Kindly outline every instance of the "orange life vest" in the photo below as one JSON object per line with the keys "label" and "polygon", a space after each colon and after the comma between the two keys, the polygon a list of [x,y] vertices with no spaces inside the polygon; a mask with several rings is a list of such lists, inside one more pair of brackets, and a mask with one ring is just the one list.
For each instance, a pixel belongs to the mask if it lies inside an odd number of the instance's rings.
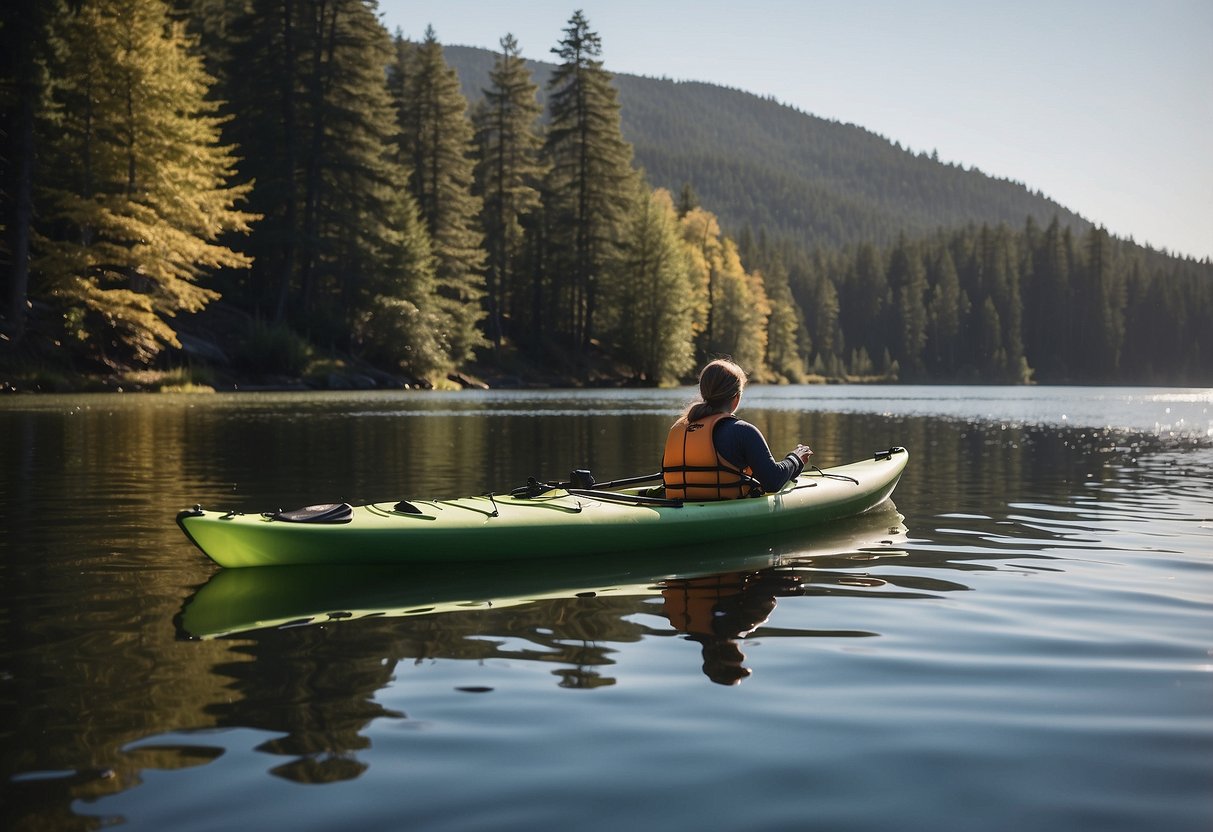
{"label": "orange life vest", "polygon": [[663,457],[662,472],[666,498],[699,501],[733,499],[750,496],[753,481],[750,469],[740,470],[718,454],[714,445],[713,434],[717,423],[723,419],[736,419],[730,414],[715,413],[690,423],[680,418],[670,429]]}

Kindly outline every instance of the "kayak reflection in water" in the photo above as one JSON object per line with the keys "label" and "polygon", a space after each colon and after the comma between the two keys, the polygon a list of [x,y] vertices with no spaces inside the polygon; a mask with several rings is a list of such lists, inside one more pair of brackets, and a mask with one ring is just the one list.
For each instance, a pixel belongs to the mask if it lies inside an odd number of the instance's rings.
{"label": "kayak reflection in water", "polygon": [[733,499],[777,491],[801,473],[814,451],[802,443],[777,462],[772,456],[767,441],[757,427],[735,417],[747,379],[745,372],[731,360],[719,359],[706,364],[699,376],[700,399],[692,403],[670,429],[662,462],[664,494],[668,498],[698,501]]}
{"label": "kayak reflection in water", "polygon": [[764,571],[753,573],[738,572],[697,578],[666,581],[662,593],[664,600],[662,612],[674,628],[687,634],[688,639],[702,644],[703,673],[714,683],[729,686],[738,684],[753,672],[742,664],[746,659],[737,643],[765,623],[776,606],[776,597],[802,593],[801,578],[794,574]]}

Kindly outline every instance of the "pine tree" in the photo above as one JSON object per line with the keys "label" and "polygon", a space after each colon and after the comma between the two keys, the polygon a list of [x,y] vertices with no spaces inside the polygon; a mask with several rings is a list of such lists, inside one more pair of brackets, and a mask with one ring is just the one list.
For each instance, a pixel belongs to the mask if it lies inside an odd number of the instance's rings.
{"label": "pine tree", "polygon": [[384,364],[433,383],[452,369],[454,347],[445,337],[446,329],[436,291],[436,265],[429,237],[409,187],[409,168],[401,157],[398,142],[398,110],[390,83],[385,83],[383,69],[397,53],[389,36],[363,3],[350,11],[342,49],[334,52],[334,61],[341,67],[345,82],[334,86],[338,100],[331,104],[337,115],[332,129],[334,169],[323,177],[332,187],[322,225],[340,237],[332,248],[338,258],[326,267],[330,285],[339,295],[343,319],[350,322],[352,345]]}
{"label": "pine tree", "polygon": [[1002,328],[999,337],[1003,350],[1004,361],[1002,367],[990,369],[998,381],[1015,380],[1020,373],[1023,360],[1022,306],[1020,266],[1009,230],[1004,225],[992,230],[984,225],[979,236],[982,283],[986,292],[992,299],[998,312]]}
{"label": "pine tree", "polygon": [[635,207],[619,259],[614,264],[603,290],[605,329],[610,335],[613,351],[624,359],[640,377],[657,384],[672,384],[694,367],[691,304],[690,253],[680,237],[678,220],[671,195],[663,188],[651,193],[638,184],[635,197]]}
{"label": "pine tree", "polygon": [[419,378],[433,383],[452,369],[450,345],[443,340],[443,325],[433,304],[435,276],[435,268],[428,237],[414,201],[402,183],[395,202],[390,204],[385,224],[391,229],[380,270],[365,284],[353,310],[352,331],[354,343],[362,353],[378,363],[406,370]]}
{"label": "pine tree", "polygon": [[1071,288],[1074,254],[1070,229],[1063,229],[1058,218],[1054,217],[1048,227],[1031,243],[1030,262],[1031,277],[1029,287],[1024,296],[1025,353],[1032,366],[1037,368],[1043,381],[1064,381],[1072,378],[1072,347],[1076,324],[1071,297]]}
{"label": "pine tree", "polygon": [[[780,259],[776,257],[760,272],[764,292],[769,302],[770,312],[767,322],[767,339],[765,363],[777,379],[797,383],[803,379],[805,368],[800,352],[798,336],[802,328],[801,313],[792,295],[788,280],[787,270]],[[826,335],[828,341],[832,334]]]}
{"label": "pine tree", "polygon": [[772,310],[763,288],[761,275],[746,272],[741,262],[736,245],[731,239],[724,237],[718,283],[719,301],[715,304],[714,321],[714,345],[720,354],[729,356],[746,369],[752,379],[759,382],[770,381],[769,371],[765,363],[767,340],[767,322]]}
{"label": "pine tree", "polygon": [[880,356],[888,346],[888,333],[894,328],[890,313],[893,305],[893,299],[887,276],[884,256],[872,244],[863,244],[858,247],[849,267],[844,272],[844,282],[839,286],[840,302],[840,323],[847,343],[855,349],[864,348],[869,356]]}
{"label": "pine tree", "polygon": [[308,132],[304,103],[307,29],[306,0],[249,0],[248,6],[232,20],[227,34],[231,41],[230,62],[223,64],[219,76],[224,82],[223,94],[235,116],[226,128],[225,137],[239,146],[241,179],[256,183],[249,196],[249,206],[263,216],[247,248],[255,260],[246,280],[236,280],[225,295],[229,300],[241,303],[255,313],[281,323],[296,292],[300,239],[302,141]]}
{"label": "pine tree", "polygon": [[938,377],[953,377],[958,369],[959,341],[962,323],[969,315],[969,303],[967,297],[960,287],[958,274],[950,251],[942,245],[932,268],[934,280],[929,293],[927,346],[930,352],[932,374]]}
{"label": "pine tree", "polygon": [[256,181],[251,200],[268,215],[253,240],[257,259],[252,283],[234,287],[233,297],[260,314],[285,323],[325,345],[348,348],[394,368],[400,366],[421,377],[443,375],[451,360],[435,357],[450,347],[420,328],[438,330],[433,287],[433,262],[426,230],[417,223],[416,205],[408,191],[408,169],[399,155],[397,110],[384,73],[394,58],[391,39],[365,0],[255,0],[227,26],[233,44],[223,73],[229,80],[235,118],[229,133],[241,146],[243,174]]}
{"label": "pine tree", "polygon": [[401,239],[391,220],[409,207],[396,205],[407,174],[394,157],[395,112],[383,76],[391,54],[390,40],[376,16],[361,0],[315,0],[305,8],[297,30],[301,61],[303,95],[299,98],[300,162],[296,175],[302,183],[298,219],[297,287],[293,302],[295,320],[318,337],[342,344],[347,338],[349,320],[365,293],[365,286],[380,280],[386,262],[397,258],[390,249]]}
{"label": "pine tree", "polygon": [[579,10],[571,17],[563,40],[552,51],[562,59],[549,81],[550,124],[543,151],[550,168],[543,191],[548,257],[546,267],[555,297],[558,330],[576,349],[587,350],[594,337],[599,280],[617,254],[632,191],[631,147],[622,138],[618,94],[600,60],[601,42]]}
{"label": "pine tree", "polygon": [[54,173],[41,197],[44,221],[35,240],[35,268],[41,289],[63,308],[78,337],[101,345],[107,337],[122,345],[134,361],[147,362],[166,345],[180,345],[168,320],[179,312],[197,312],[217,295],[197,283],[207,272],[220,268],[245,268],[250,259],[216,241],[226,232],[246,233],[253,216],[235,208],[248,187],[230,185],[235,163],[231,148],[220,144],[220,120],[208,95],[210,82],[180,23],[171,22],[162,0],[91,0],[61,22],[66,51],[56,98],[62,113],[61,129],[42,139],[50,150]]}
{"label": "pine tree", "polygon": [[901,368],[907,370],[911,376],[920,375],[924,369],[923,361],[926,342],[926,276],[921,257],[917,249],[902,238],[893,250],[890,262],[888,284],[896,299],[894,313],[897,323],[893,345],[893,353]]}
{"label": "pine tree", "polygon": [[[1165,368],[1155,366],[1157,355],[1155,348],[1164,336],[1162,332],[1150,333],[1156,308],[1163,305],[1160,298],[1151,295],[1151,289],[1154,282],[1149,279],[1139,253],[1133,252],[1127,255],[1125,295],[1124,343],[1138,348],[1126,350],[1122,355],[1121,369],[1136,377],[1165,378]],[[1180,315],[1170,328],[1182,331],[1186,325],[1185,315]],[[1144,348],[1148,343],[1152,348]]]}
{"label": "pine tree", "polygon": [[684,182],[680,191],[677,206],[678,215],[680,219],[684,217],[693,210],[700,207],[699,198],[692,185],[688,182]]}
{"label": "pine tree", "polygon": [[455,363],[471,360],[476,349],[487,344],[477,325],[483,318],[484,274],[483,234],[477,222],[482,202],[472,193],[473,177],[472,127],[467,117],[467,102],[462,93],[456,72],[447,65],[434,30],[428,26],[424,41],[410,52],[404,78],[405,99],[398,101],[403,129],[401,148],[411,168],[411,189],[430,237],[436,266],[436,281],[440,318]]}
{"label": "pine tree", "polygon": [[1109,235],[1105,229],[1097,228],[1088,232],[1084,241],[1085,260],[1078,273],[1075,285],[1075,300],[1083,311],[1081,332],[1083,337],[1082,347],[1086,358],[1086,370],[1098,380],[1105,381],[1115,379],[1119,367],[1125,329],[1125,288]]}
{"label": "pine tree", "polygon": [[692,332],[696,342],[696,362],[702,364],[716,355],[712,311],[714,306],[717,278],[720,272],[723,249],[719,222],[713,214],[701,208],[694,208],[681,215],[681,235],[690,257]]}
{"label": "pine tree", "polygon": [[166,0],[176,17],[186,23],[188,33],[196,39],[197,50],[204,60],[207,73],[215,78],[217,89],[227,89],[230,80],[226,74],[231,64],[233,48],[238,44],[232,35],[231,26],[244,12],[249,0]]}
{"label": "pine tree", "polygon": [[817,279],[814,300],[808,313],[813,322],[812,330],[813,346],[818,356],[828,361],[841,353],[842,346],[839,328],[839,320],[840,310],[838,293],[832,280],[828,276],[822,275]]}
{"label": "pine tree", "polygon": [[25,332],[29,306],[30,242],[34,217],[33,201],[36,159],[35,122],[40,117],[47,118],[52,79],[48,64],[55,62],[62,43],[53,31],[53,21],[66,15],[60,0],[13,0],[0,11],[0,175],[0,264],[5,265],[0,318],[11,342],[20,341]]}
{"label": "pine tree", "polygon": [[1006,363],[1006,355],[1002,340],[1002,330],[1001,319],[993,298],[986,296],[981,305],[977,323],[977,334],[979,369],[993,381],[1002,381],[1001,372]]}
{"label": "pine tree", "polygon": [[536,125],[542,110],[536,95],[538,88],[533,82],[513,35],[506,35],[500,42],[502,50],[490,75],[491,87],[485,91],[485,105],[475,116],[477,162],[475,170],[476,192],[483,200],[482,214],[487,261],[485,270],[488,335],[495,346],[500,346],[503,331],[502,316],[525,303],[526,296],[523,276],[524,224],[540,205],[538,187],[544,172],[537,156],[543,143]]}

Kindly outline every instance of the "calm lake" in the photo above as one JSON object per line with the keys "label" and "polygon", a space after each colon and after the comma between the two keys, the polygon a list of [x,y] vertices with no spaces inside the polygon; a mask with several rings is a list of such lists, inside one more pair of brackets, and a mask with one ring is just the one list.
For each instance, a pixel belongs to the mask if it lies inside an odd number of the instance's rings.
{"label": "calm lake", "polygon": [[496,492],[588,467],[601,480],[656,471],[667,428],[691,390],[4,397],[0,411],[0,829],[581,830],[1065,830],[1207,832],[1213,827],[1213,391],[1173,389],[829,386],[749,388],[739,414],[761,427],[778,455],[804,440],[824,468],[902,444],[911,458],[891,507],[816,530],[695,550],[640,552],[525,563],[387,570],[218,570],[175,527],[174,513],[193,504],[251,512],[341,500],[351,503]]}

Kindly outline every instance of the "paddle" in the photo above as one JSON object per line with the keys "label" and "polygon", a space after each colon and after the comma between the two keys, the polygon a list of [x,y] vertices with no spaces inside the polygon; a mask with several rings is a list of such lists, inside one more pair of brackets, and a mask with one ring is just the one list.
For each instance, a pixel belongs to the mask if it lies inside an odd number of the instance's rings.
{"label": "paddle", "polygon": [[[517,497],[533,497],[554,489],[565,489],[598,490],[623,487],[647,482],[660,481],[662,477],[661,473],[624,478],[601,483],[597,483],[588,469],[577,469],[572,472],[568,482],[541,482],[533,477],[529,478],[527,484],[511,491],[511,495]],[[626,498],[631,495],[619,495]]]}

